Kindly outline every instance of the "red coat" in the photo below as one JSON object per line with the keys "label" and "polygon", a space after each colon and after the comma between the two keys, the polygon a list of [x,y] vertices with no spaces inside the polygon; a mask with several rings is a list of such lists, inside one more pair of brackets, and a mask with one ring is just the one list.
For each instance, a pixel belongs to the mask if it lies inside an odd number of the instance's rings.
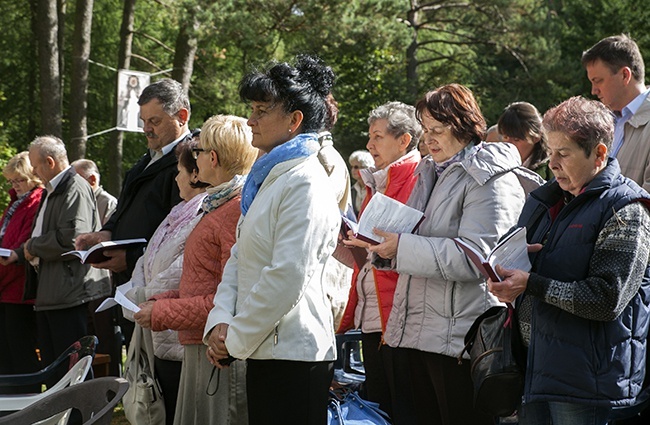
{"label": "red coat", "polygon": [[[385,195],[406,204],[417,179],[414,173],[421,156],[408,154],[389,166],[386,185]],[[382,329],[382,334],[385,329],[389,314],[392,308],[393,300],[398,278],[398,273],[390,270],[378,270],[372,268],[379,306]],[[358,302],[357,281],[360,270],[355,263],[348,302],[337,333],[343,333],[353,328],[355,311]],[[372,190],[366,186],[367,194],[360,211],[360,217],[372,196]]]}
{"label": "red coat", "polygon": [[[0,247],[13,250],[19,247],[30,238],[33,223],[42,197],[43,189],[38,187],[28,193],[26,198],[18,207],[10,220],[4,236],[0,244]],[[0,302],[4,303],[23,304],[33,304],[34,300],[23,301],[23,294],[25,283],[25,266],[22,264],[13,264],[6,266],[0,265]],[[9,206],[18,200],[15,190],[11,189],[9,193],[11,200]],[[0,226],[4,219],[7,211],[5,211],[0,222]]]}
{"label": "red coat", "polygon": [[236,229],[240,214],[240,196],[236,196],[202,218],[188,237],[185,246],[182,274],[179,289],[156,295],[151,317],[152,329],[157,332],[167,329],[177,330],[179,339],[182,345],[202,344],[203,331],[209,313],[212,309],[214,296],[222,277],[223,269],[230,255],[230,251],[236,239]]}

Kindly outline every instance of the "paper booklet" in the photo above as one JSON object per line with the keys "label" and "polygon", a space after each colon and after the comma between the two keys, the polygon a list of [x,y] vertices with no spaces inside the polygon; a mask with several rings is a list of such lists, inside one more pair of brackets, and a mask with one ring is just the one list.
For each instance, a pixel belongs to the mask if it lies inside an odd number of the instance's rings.
{"label": "paper booklet", "polygon": [[136,239],[131,239],[101,242],[86,250],[76,250],[63,253],[62,256],[72,255],[78,257],[82,263],[100,263],[109,259],[110,258],[103,254],[104,251],[114,249],[123,249],[136,244],[142,244],[148,242],[143,238],[138,238]]}
{"label": "paper booklet", "polygon": [[496,264],[506,269],[517,269],[529,272],[531,267],[527,249],[526,231],[526,227],[520,227],[501,240],[489,254],[484,258],[481,253],[471,246],[458,238],[454,238],[454,242],[460,247],[483,275],[486,279],[489,278],[495,281],[501,281],[502,279],[495,271]]}
{"label": "paper booklet", "polygon": [[11,254],[12,250],[3,248],[0,248],[0,257],[8,258]]}
{"label": "paper booklet", "polygon": [[124,284],[117,287],[114,299],[110,297],[105,299],[97,308],[94,312],[100,312],[112,307],[116,305],[120,305],[125,308],[135,313],[139,312],[140,308],[124,295],[133,287],[132,281],[129,281]]}
{"label": "paper booklet", "polygon": [[384,238],[377,235],[373,232],[373,228],[377,228],[384,231],[392,233],[411,233],[415,231],[424,218],[424,214],[420,211],[384,195],[378,192],[373,195],[373,196],[365,208],[358,223],[355,222],[348,217],[342,215],[342,221],[354,232],[355,237],[371,244],[375,245],[383,242]]}

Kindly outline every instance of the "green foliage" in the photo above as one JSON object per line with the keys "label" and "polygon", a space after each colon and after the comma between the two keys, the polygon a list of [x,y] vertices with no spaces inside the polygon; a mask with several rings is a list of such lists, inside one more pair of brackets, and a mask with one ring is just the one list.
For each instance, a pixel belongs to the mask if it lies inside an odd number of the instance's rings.
{"label": "green foliage", "polygon": [[[136,9],[131,70],[155,73],[172,68],[175,42],[181,25],[188,21],[190,11],[198,11],[198,44],[191,83],[192,127],[197,127],[212,114],[225,113],[247,116],[247,107],[239,100],[237,86],[243,74],[272,60],[287,60],[302,52],[318,54],[338,75],[334,93],[340,107],[339,120],[333,131],[337,145],[344,155],[366,145],[368,111],[393,99],[413,103],[418,96],[444,83],[459,82],[473,89],[489,123],[494,123],[507,103],[521,100],[531,102],[542,111],[576,93],[589,96],[590,87],[580,63],[581,52],[606,36],[626,31],[637,40],[644,54],[650,52],[650,34],[644,31],[650,14],[645,0],[583,0],[561,1],[522,0],[473,0],[462,2],[447,0],[412,2],[394,0],[138,0]],[[40,131],[39,74],[36,59],[37,46],[32,27],[34,1],[4,0],[0,23],[4,31],[0,41],[0,146],[0,159],[23,149]],[[88,101],[88,134],[105,131],[112,126],[116,91],[116,67],[124,0],[94,1],[92,44]],[[110,133],[88,139],[87,156],[97,162],[104,175],[108,167]],[[64,91],[69,89],[74,2],[67,2],[64,43]],[[125,133],[123,151],[125,171],[144,153],[145,142],[141,134]],[[416,81],[407,79],[408,60],[407,51],[415,39],[419,44],[415,57],[418,61]],[[409,6],[413,3],[419,4],[415,27],[409,23]],[[65,95],[64,112],[74,107]]]}

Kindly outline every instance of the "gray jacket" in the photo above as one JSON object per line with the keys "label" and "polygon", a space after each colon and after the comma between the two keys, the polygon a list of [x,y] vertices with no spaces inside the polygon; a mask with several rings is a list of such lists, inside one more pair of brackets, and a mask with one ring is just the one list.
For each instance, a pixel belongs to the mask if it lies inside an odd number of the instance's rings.
{"label": "gray jacket", "polygon": [[[481,144],[476,154],[450,166],[436,179],[431,162],[428,170],[419,170],[419,183],[413,191],[409,204],[424,208],[425,218],[415,234],[404,234],[400,236],[395,265],[400,274],[384,339],[390,346],[410,348],[454,357],[459,355],[464,345],[464,336],[475,319],[490,307],[498,304],[497,299],[487,291],[485,280],[452,239],[459,237],[486,255],[494,247],[499,239],[516,223],[528,191],[542,183],[542,178],[520,166],[520,157],[514,145],[503,143]],[[424,161],[420,166],[427,167]]]}
{"label": "gray jacket", "polygon": [[35,292],[35,310],[51,310],[69,308],[110,294],[111,290],[108,272],[82,264],[77,257],[60,257],[63,253],[74,250],[74,240],[79,234],[96,231],[100,229],[94,196],[90,185],[71,168],[66,172],[54,191],[49,196],[44,214],[42,234],[30,240],[27,245],[28,250],[40,259],[38,272],[28,265],[28,276],[26,284],[26,294]]}

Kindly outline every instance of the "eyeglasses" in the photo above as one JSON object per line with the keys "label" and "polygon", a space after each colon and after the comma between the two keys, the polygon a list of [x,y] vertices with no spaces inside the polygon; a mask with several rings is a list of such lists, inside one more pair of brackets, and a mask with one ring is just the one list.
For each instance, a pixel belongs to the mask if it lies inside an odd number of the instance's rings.
{"label": "eyeglasses", "polygon": [[7,181],[11,186],[21,184],[27,181],[27,179],[23,179],[25,178],[21,179],[8,179]]}
{"label": "eyeglasses", "polygon": [[193,160],[197,160],[200,152],[204,152],[207,150],[200,148],[193,148],[191,149],[192,157],[195,159]]}

